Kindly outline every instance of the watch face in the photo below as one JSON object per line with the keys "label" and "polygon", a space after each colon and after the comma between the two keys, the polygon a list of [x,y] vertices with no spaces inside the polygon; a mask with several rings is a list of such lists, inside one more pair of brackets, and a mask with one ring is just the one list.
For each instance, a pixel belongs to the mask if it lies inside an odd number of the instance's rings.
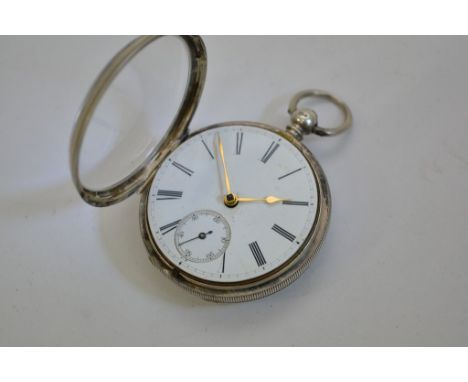
{"label": "watch face", "polygon": [[318,194],[315,176],[308,162],[296,146],[272,131],[252,126],[224,126],[206,130],[191,137],[166,158],[156,173],[148,195],[148,220],[151,233],[159,250],[168,261],[185,273],[196,278],[211,282],[224,283],[243,282],[263,276],[279,268],[297,254],[313,227],[317,212]]}

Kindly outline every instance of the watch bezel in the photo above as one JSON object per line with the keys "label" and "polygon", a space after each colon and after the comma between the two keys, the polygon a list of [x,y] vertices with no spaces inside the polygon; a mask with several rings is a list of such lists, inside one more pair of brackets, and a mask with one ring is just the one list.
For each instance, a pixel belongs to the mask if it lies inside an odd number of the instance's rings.
{"label": "watch bezel", "polygon": [[[173,145],[165,154],[146,183],[146,187],[141,191],[140,210],[140,227],[144,243],[149,255],[150,261],[168,277],[180,286],[191,293],[199,296],[205,300],[216,302],[242,302],[265,297],[282,289],[292,283],[306,270],[312,259],[319,250],[326,234],[330,218],[331,208],[331,196],[327,180],[322,168],[311,152],[304,145],[288,132],[266,124],[246,121],[233,121],[211,125],[190,134],[184,140]],[[158,246],[151,232],[148,220],[148,203],[151,185],[155,175],[166,158],[183,142],[211,129],[230,126],[246,126],[264,129],[279,135],[287,140],[297,148],[306,160],[314,175],[317,188],[317,211],[315,220],[309,233],[301,246],[289,260],[265,274],[254,278],[238,282],[221,283],[202,279],[189,274],[170,262]]]}

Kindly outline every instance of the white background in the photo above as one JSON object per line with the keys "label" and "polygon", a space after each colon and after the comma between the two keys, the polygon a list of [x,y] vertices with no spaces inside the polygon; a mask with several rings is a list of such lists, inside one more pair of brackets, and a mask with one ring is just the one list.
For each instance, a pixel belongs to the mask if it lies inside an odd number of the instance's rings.
{"label": "white background", "polygon": [[347,101],[355,116],[352,132],[337,138],[323,139],[307,137],[304,143],[316,154],[327,174],[333,197],[332,222],[324,246],[300,281],[271,297],[251,303],[235,305],[216,305],[204,302],[177,288],[150,265],[138,229],[138,196],[111,208],[97,209],[83,203],[71,184],[68,167],[68,144],[74,117],[89,85],[105,63],[129,38],[63,38],[0,38],[0,197],[0,345],[468,345],[468,200],[468,140],[466,96],[467,89],[468,41],[464,38],[222,37],[206,37],[210,68],[203,98],[192,124],[193,130],[212,123],[235,119],[254,120],[280,126],[287,124],[286,105],[294,92],[307,88],[320,88],[332,91]]}

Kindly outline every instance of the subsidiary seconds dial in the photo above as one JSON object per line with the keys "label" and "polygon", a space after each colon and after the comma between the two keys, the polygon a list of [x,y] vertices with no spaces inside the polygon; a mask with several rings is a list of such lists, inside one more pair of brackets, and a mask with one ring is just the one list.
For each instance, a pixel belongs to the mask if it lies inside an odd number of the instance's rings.
{"label": "subsidiary seconds dial", "polygon": [[207,210],[202,210],[191,213],[179,222],[174,236],[176,248],[184,260],[199,263],[204,263],[213,261],[224,255],[231,239],[231,231],[228,223],[218,212]]}

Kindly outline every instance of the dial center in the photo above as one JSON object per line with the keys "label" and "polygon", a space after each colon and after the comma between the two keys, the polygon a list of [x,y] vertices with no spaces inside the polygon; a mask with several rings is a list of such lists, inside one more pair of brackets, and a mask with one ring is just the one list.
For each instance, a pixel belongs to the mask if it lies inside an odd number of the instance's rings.
{"label": "dial center", "polygon": [[238,196],[232,193],[231,193],[224,196],[224,203],[226,207],[233,208],[238,205]]}
{"label": "dial center", "polygon": [[206,232],[201,232],[198,236],[198,238],[204,240],[207,236],[208,235],[213,233],[213,231],[207,231],[209,232],[204,233]]}

